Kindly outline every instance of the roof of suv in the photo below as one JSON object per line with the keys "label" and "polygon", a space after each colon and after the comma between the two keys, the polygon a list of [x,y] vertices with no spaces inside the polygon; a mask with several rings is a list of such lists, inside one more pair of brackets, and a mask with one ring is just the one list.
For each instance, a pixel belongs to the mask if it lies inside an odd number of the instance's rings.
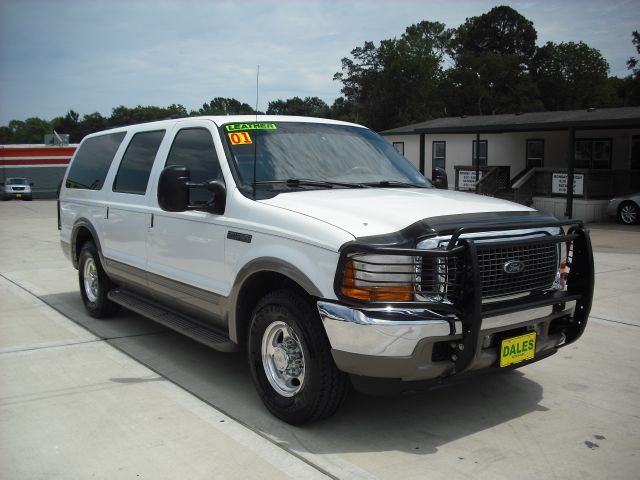
{"label": "roof of suv", "polygon": [[245,123],[268,122],[291,122],[314,123],[320,123],[351,126],[365,128],[361,125],[343,121],[314,117],[292,116],[266,115],[227,115],[225,116],[202,116],[186,117],[136,124],[127,125],[106,130],[87,135],[89,137],[102,134],[106,132],[116,132],[130,129],[133,127],[155,128],[168,127],[177,123],[198,120],[209,120],[213,122],[218,126],[229,123]]}

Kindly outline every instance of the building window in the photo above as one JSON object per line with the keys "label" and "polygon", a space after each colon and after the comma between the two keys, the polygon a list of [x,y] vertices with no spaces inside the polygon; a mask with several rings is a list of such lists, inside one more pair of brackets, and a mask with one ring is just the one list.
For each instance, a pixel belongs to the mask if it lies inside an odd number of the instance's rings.
{"label": "building window", "polygon": [[486,140],[480,140],[479,157],[477,154],[477,141],[473,139],[472,154],[472,165],[476,166],[476,159],[479,158],[479,163],[482,167],[487,165],[488,141]]}
{"label": "building window", "polygon": [[544,139],[526,139],[526,164],[527,168],[542,167],[544,166]]}
{"label": "building window", "polygon": [[392,142],[394,148],[402,155],[404,155],[404,142]]}
{"label": "building window", "polygon": [[611,159],[612,143],[611,139],[581,139],[575,141],[575,168],[603,169],[607,169],[611,168]]}
{"label": "building window", "polygon": [[446,141],[432,141],[432,168],[438,168],[445,169],[446,165]]}
{"label": "building window", "polygon": [[630,165],[630,169],[640,169],[640,134],[632,136],[631,144]]}

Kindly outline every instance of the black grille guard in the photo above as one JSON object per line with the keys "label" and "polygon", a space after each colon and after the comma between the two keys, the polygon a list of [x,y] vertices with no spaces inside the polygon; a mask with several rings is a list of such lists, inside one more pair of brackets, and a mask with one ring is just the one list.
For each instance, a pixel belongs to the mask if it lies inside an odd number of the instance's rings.
{"label": "black grille guard", "polygon": [[[453,232],[445,250],[435,249],[397,248],[358,242],[349,243],[342,247],[334,284],[336,296],[344,303],[358,307],[380,307],[385,306],[420,309],[447,314],[453,314],[462,325],[462,338],[455,341],[458,345],[455,362],[455,373],[461,373],[471,364],[479,347],[479,334],[483,318],[528,309],[561,304],[576,300],[574,312],[563,327],[567,344],[577,340],[582,334],[586,326],[593,298],[594,273],[593,254],[588,230],[581,221],[575,220],[531,222],[513,224],[481,224],[462,227]],[[353,253],[366,253],[382,255],[396,255],[422,257],[460,258],[466,265],[464,295],[453,304],[425,301],[373,303],[345,297],[341,292],[345,263]],[[569,261],[570,270],[564,291],[548,291],[508,300],[498,300],[482,304],[481,281],[474,238],[463,238],[463,234],[486,232],[506,232],[517,230],[530,230],[560,227],[561,234],[522,239],[497,239],[491,242],[491,246],[506,247],[522,245],[557,244],[565,243],[570,254]],[[450,321],[451,335],[456,333],[454,321]]]}

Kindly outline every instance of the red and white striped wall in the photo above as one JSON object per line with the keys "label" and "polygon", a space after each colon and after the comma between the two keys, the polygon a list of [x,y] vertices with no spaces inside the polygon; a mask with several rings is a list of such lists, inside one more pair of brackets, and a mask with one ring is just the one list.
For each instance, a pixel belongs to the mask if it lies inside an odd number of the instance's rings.
{"label": "red and white striped wall", "polygon": [[15,168],[44,168],[59,167],[66,168],[70,161],[78,145],[76,144],[66,146],[30,145],[0,145],[0,169]]}

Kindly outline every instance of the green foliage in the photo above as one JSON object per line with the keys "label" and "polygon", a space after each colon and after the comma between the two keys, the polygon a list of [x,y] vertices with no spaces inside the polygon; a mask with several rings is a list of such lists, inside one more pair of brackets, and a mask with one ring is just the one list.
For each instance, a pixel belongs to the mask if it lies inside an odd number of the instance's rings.
{"label": "green foliage", "polygon": [[334,79],[342,82],[345,102],[352,105],[350,110],[355,120],[376,130],[380,130],[403,124],[424,120],[443,113],[445,107],[437,94],[442,75],[441,61],[447,50],[451,36],[451,31],[446,29],[443,23],[423,21],[407,28],[401,38],[382,40],[377,48],[373,42],[367,42],[351,51],[352,58],[342,58],[342,71],[335,74]]}
{"label": "green foliage", "polygon": [[197,111],[191,111],[191,116],[210,115],[229,115],[252,114],[256,113],[253,107],[246,103],[242,103],[236,99],[230,98],[216,97],[208,103],[203,104],[202,108]]}
{"label": "green foliage", "polygon": [[7,130],[3,131],[3,136],[11,133],[7,143],[26,144],[38,144],[43,142],[44,135],[51,132],[51,123],[36,117],[32,117],[24,121],[14,120],[10,121]]}
{"label": "green foliage", "polygon": [[565,110],[595,107],[604,107],[612,104],[612,93],[608,79],[609,66],[598,50],[590,47],[582,42],[565,42],[558,44],[549,42],[536,52],[533,62],[534,77],[538,85],[545,108],[551,110]]}
{"label": "green foliage", "polygon": [[286,100],[278,100],[269,102],[266,114],[272,115],[287,115],[304,116],[325,118],[330,116],[331,110],[329,106],[324,101],[317,97],[306,97],[303,99],[297,96]]}
{"label": "green foliage", "polygon": [[529,62],[536,48],[537,33],[532,23],[510,7],[499,6],[478,17],[467,18],[464,24],[455,30],[450,48],[450,53],[454,61],[454,67],[446,74],[450,82],[444,89],[446,98],[453,100],[449,109],[451,114],[495,114],[513,111],[532,111],[540,109],[541,105],[537,98],[538,92],[529,72]]}

